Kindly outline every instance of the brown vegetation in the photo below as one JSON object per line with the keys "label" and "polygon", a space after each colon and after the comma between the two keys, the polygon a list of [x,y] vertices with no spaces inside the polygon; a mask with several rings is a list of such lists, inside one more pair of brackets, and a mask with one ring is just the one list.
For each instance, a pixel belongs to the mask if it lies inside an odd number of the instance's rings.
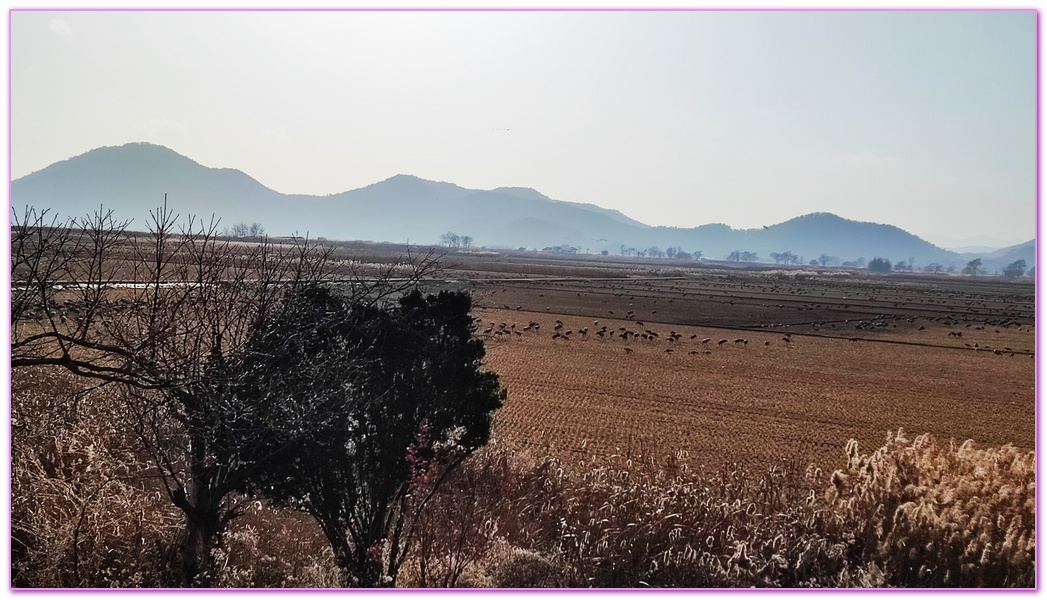
{"label": "brown vegetation", "polygon": [[[442,485],[408,497],[417,520],[397,584],[415,587],[751,587],[949,587],[1030,587],[1035,585],[1034,376],[1031,294],[1022,285],[996,282],[803,280],[787,275],[679,271],[668,278],[639,263],[549,261],[528,266],[488,257],[459,267],[509,274],[603,275],[614,280],[466,282],[487,307],[475,313],[488,364],[508,390],[508,401],[494,416],[494,441],[449,472]],[[135,343],[170,350],[191,383],[198,359],[242,343],[237,333],[198,342],[192,352],[177,353],[166,335],[192,342],[191,323],[177,321],[195,295],[177,288],[153,309],[135,312],[145,292],[112,292],[105,300],[84,287],[74,294],[39,290],[46,303],[21,303],[11,345],[23,362],[12,373],[12,584],[17,587],[154,587],[186,584],[182,552],[189,517],[169,497],[196,484],[186,479],[193,458],[179,445],[162,465],[149,456],[151,436],[187,437],[179,426],[155,432],[134,428],[127,389],[73,376],[57,357],[81,357],[96,369],[116,365],[140,383],[164,385],[177,373],[131,362]],[[210,545],[211,584],[227,587],[333,587],[345,582],[330,545],[314,520],[294,507],[231,491],[220,499],[229,519]],[[344,246],[325,254],[326,276],[394,273],[401,268],[387,249]],[[121,278],[140,251],[87,276]],[[107,347],[78,346],[84,330],[120,343]],[[134,314],[167,316],[168,331],[139,324]],[[217,296],[207,305],[216,325],[236,324],[214,308],[223,304]],[[338,252],[371,252],[364,262]],[[178,408],[178,402],[153,402],[157,410]],[[909,440],[897,428],[929,433]],[[170,264],[193,270],[173,251]],[[263,247],[244,245],[242,261]]]}

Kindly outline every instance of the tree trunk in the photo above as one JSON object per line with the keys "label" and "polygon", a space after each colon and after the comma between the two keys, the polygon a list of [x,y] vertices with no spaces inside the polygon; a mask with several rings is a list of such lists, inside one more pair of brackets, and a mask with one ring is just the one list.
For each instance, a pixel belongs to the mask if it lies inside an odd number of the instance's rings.
{"label": "tree trunk", "polygon": [[371,588],[382,587],[382,559],[379,546],[379,552],[377,556],[365,549],[357,549],[349,541],[347,533],[340,526],[338,519],[326,519],[315,512],[311,512],[321,528],[332,547],[336,564],[340,573],[342,587],[354,587]]}
{"label": "tree trunk", "polygon": [[210,587],[213,582],[213,569],[211,549],[217,532],[203,520],[198,518],[189,518],[187,522],[185,536],[182,547],[182,572],[184,585],[188,587]]}
{"label": "tree trunk", "polygon": [[182,559],[183,583],[188,587],[212,587],[215,576],[212,553],[213,548],[229,517],[223,505],[223,494],[216,489],[213,480],[213,469],[206,466],[205,457],[197,449],[203,447],[203,444],[192,444],[193,461],[190,466],[191,478],[188,483],[189,492],[184,505],[179,505],[186,517],[186,530],[182,548]]}

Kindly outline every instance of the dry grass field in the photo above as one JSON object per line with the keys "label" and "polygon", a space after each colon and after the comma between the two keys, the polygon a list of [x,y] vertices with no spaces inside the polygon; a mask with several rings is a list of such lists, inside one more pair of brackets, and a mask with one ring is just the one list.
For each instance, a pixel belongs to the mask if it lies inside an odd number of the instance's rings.
{"label": "dry grass field", "polygon": [[[1032,587],[1035,575],[1035,371],[1034,288],[1030,281],[893,273],[888,276],[820,270],[590,257],[584,259],[488,252],[446,256],[418,284],[426,290],[470,290],[477,334],[486,345],[485,363],[508,391],[504,405],[493,412],[493,441],[464,460],[446,479],[411,478],[411,485],[432,486],[411,505],[419,535],[407,551],[398,586],[565,587]],[[145,302],[146,258],[117,245],[114,278],[130,283],[106,292],[109,303],[96,315],[88,309],[92,286],[63,285],[45,304],[27,306],[12,328],[12,345],[24,362],[11,373],[12,467],[12,580],[16,587],[149,587],[211,584],[226,587],[331,587],[348,583],[333,546],[312,518],[257,491],[230,490],[215,498],[231,520],[209,547],[212,560],[202,579],[192,576],[193,537],[179,486],[208,488],[209,455],[186,482],[187,433],[176,415],[142,421],[150,395],[71,374],[68,362],[49,366],[31,360],[55,350],[55,340],[90,336],[76,354],[108,374],[119,361],[111,345],[153,335],[138,311],[167,318],[173,340],[166,369],[190,377],[214,352],[200,353],[197,319],[233,327],[215,343],[236,344],[238,312],[218,294],[238,272],[248,291],[258,275],[234,267],[249,255],[234,256],[197,295],[184,250],[172,256],[168,303]],[[404,279],[404,247],[344,243],[332,248],[323,279],[351,294],[386,278],[395,286]],[[384,551],[368,547],[369,560],[385,565]]]}
{"label": "dry grass field", "polygon": [[477,284],[486,309],[476,313],[488,348],[487,362],[509,391],[508,402],[495,416],[495,435],[512,445],[555,454],[569,463],[614,452],[664,455],[686,450],[692,464],[713,472],[728,462],[761,469],[783,461],[834,469],[845,463],[844,446],[852,437],[867,451],[879,446],[890,429],[933,434],[939,439],[1033,449],[1035,404],[1031,286],[971,287],[970,281],[889,279],[862,282],[788,281],[757,274],[663,279],[488,282]]}

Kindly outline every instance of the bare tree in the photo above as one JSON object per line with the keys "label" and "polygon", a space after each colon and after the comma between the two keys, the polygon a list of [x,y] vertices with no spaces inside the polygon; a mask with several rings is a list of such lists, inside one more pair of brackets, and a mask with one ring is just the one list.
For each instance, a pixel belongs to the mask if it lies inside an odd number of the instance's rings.
{"label": "bare tree", "polygon": [[823,267],[829,265],[827,264],[838,262],[839,259],[837,257],[833,256],[823,253],[817,260]]}
{"label": "bare tree", "polygon": [[[229,357],[239,355],[253,331],[279,311],[286,293],[330,278],[333,273],[330,249],[296,236],[287,244],[265,239],[248,247],[218,240],[218,222],[205,223],[189,217],[184,228],[166,204],[151,212],[147,234],[130,233],[108,213],[60,225],[45,212],[15,214],[12,241],[13,310],[12,315],[12,370],[50,364],[116,386],[124,406],[126,425],[148,458],[143,471],[160,482],[169,499],[185,515],[185,534],[181,551],[184,582],[189,585],[207,585],[211,572],[211,549],[225,525],[241,511],[230,499],[248,472],[237,465],[217,461],[225,424],[214,422],[213,400],[221,394]],[[404,293],[437,267],[431,254],[371,273],[351,271],[340,278],[356,302],[375,302]]]}
{"label": "bare tree", "polygon": [[460,235],[450,231],[440,236],[441,243],[449,248],[457,248],[460,244]]}

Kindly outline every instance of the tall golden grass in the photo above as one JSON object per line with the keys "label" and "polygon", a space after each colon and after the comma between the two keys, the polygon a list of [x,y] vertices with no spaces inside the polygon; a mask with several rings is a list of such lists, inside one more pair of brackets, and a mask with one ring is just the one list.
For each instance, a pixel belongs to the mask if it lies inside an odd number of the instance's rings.
{"label": "tall golden grass", "polygon": [[[473,455],[432,496],[413,536],[412,551],[398,584],[413,587],[799,587],[1030,587],[1035,585],[1035,455],[1014,447],[978,448],[973,442],[941,443],[926,434],[910,439],[897,431],[870,454],[862,454],[853,440],[841,452],[842,468],[831,474],[812,467],[785,464],[755,474],[728,465],[712,476],[693,473],[683,452],[662,456],[616,453],[569,466],[551,457],[524,455],[494,441]],[[148,460],[133,451],[134,443],[120,433],[118,410],[104,389],[79,390],[58,371],[38,370],[32,378],[21,375],[12,386],[12,580],[15,587],[144,587],[174,585],[180,513],[173,510],[150,475]],[[214,581],[228,587],[326,587],[339,580],[330,552],[316,525],[301,513],[269,505],[263,499],[241,498],[252,507],[224,533]]]}

